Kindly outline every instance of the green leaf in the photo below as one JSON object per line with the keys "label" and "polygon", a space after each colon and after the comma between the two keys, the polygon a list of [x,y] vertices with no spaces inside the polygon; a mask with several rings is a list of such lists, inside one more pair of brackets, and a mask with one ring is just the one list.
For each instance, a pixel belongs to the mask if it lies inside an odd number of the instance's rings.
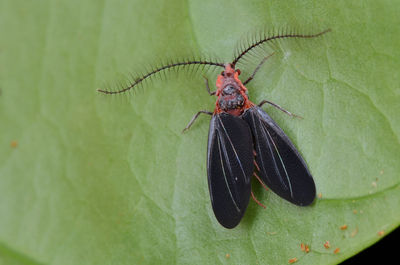
{"label": "green leaf", "polygon": [[[0,11],[2,30],[0,46],[0,144],[0,264],[287,264],[290,258],[298,258],[297,264],[335,264],[364,249],[398,226],[400,222],[400,121],[398,117],[400,110],[400,56],[399,3],[395,1],[241,1],[46,1],[2,1]],[[264,108],[288,134],[305,158],[315,179],[320,198],[310,207],[296,207],[253,183],[255,194],[268,209],[263,209],[252,202],[239,226],[232,230],[223,229],[216,221],[210,205],[205,164],[208,118],[202,116],[186,134],[180,132],[199,109],[213,110],[215,99],[206,93],[200,71],[188,79],[185,72],[166,78],[157,77],[138,89],[134,96],[104,96],[95,91],[105,82],[119,82],[123,74],[143,72],[164,58],[180,59],[190,53],[211,55],[225,61],[231,60],[236,43],[265,26],[276,30],[286,26],[307,33],[332,28],[331,32],[320,38],[303,40],[280,40],[273,47],[277,52],[262,68],[248,87],[252,101],[271,100],[305,119],[293,119],[270,107]],[[253,69],[243,64],[241,68],[245,77]],[[310,245],[310,253],[301,251],[301,243]],[[206,73],[214,83],[218,71]],[[324,246],[326,240],[332,245],[328,250]]]}

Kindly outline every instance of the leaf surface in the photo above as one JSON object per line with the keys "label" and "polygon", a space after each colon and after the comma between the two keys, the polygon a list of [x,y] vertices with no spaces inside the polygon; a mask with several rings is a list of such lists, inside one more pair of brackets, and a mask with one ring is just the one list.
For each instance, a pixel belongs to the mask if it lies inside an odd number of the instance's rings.
{"label": "leaf surface", "polygon": [[[2,1],[0,11],[2,34],[0,38],[0,197],[0,264],[285,264],[296,256],[298,264],[335,264],[371,245],[400,224],[400,118],[400,74],[400,37],[399,22],[400,4],[395,1],[291,1],[160,1],[43,1]],[[144,72],[164,59],[182,59],[191,54],[205,54],[230,62],[237,43],[266,26],[274,31],[287,27],[302,32],[317,32],[330,27],[333,31],[318,39],[278,41],[271,47],[278,52],[271,57],[248,86],[251,100],[257,103],[266,98],[305,119],[294,119],[270,107],[264,108],[293,141],[309,165],[320,196],[312,206],[303,208],[292,205],[254,183],[253,188],[258,199],[267,206],[265,210],[251,202],[242,223],[232,231],[217,224],[210,205],[205,166],[209,117],[201,117],[186,134],[180,132],[199,109],[213,110],[215,99],[206,93],[200,71],[186,78],[190,71],[156,77],[131,94],[107,97],[95,91],[105,83],[123,81],[123,74]],[[240,65],[244,77],[249,75],[259,53],[255,53],[248,61]],[[310,245],[310,253],[301,252],[300,243]],[[218,71],[209,71],[205,74],[214,82]],[[323,247],[326,241],[330,242],[330,249]]]}

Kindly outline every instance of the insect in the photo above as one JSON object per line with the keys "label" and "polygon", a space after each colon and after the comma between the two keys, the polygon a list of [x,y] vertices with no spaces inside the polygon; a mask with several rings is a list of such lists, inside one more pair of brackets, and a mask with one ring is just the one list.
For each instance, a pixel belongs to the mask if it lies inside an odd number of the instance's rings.
{"label": "insect", "polygon": [[209,95],[217,97],[214,112],[201,110],[196,114],[184,129],[188,130],[201,113],[211,115],[208,139],[207,160],[207,170],[209,191],[212,207],[216,218],[221,225],[226,228],[233,228],[237,226],[243,217],[251,197],[260,205],[264,207],[255,197],[251,189],[251,179],[254,175],[263,187],[267,186],[279,196],[296,205],[303,206],[309,205],[315,200],[316,191],[315,184],[304,160],[290,140],[283,131],[261,107],[265,104],[269,104],[291,116],[296,116],[278,105],[267,100],[263,100],[259,104],[255,104],[249,100],[246,85],[252,80],[259,69],[272,54],[263,58],[250,76],[243,83],[239,78],[241,71],[235,68],[236,64],[247,54],[252,50],[274,39],[297,38],[312,38],[320,36],[330,31],[330,29],[311,35],[296,34],[292,33],[261,37],[237,53],[232,62],[228,63],[222,63],[204,60],[197,60],[169,63],[153,70],[137,78],[128,86],[117,91],[101,90],[97,91],[107,94],[116,94],[128,91],[154,75],[169,69],[197,65],[220,67],[224,70],[218,75],[216,83],[216,91],[211,91],[207,78],[205,78],[205,85]]}

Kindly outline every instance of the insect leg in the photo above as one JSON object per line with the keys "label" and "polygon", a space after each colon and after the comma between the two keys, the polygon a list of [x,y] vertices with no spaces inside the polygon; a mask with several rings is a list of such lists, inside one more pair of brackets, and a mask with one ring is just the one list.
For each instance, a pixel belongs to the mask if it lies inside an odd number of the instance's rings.
{"label": "insect leg", "polygon": [[[253,171],[253,174],[260,183],[265,190],[268,191],[268,189],[265,184],[264,184],[260,178],[255,171],[254,173]],[[260,172],[260,169],[255,159],[253,162],[255,167],[258,172]],[[253,148],[253,153],[255,158],[257,155],[255,150]]]}
{"label": "insect leg", "polygon": [[245,81],[244,80],[243,85],[245,85],[251,81],[254,77],[255,75],[258,71],[268,58],[272,56],[275,53],[273,53],[269,55],[263,58],[263,59],[257,66],[250,77]]}
{"label": "insect leg", "polygon": [[199,115],[203,113],[204,114],[213,115],[213,112],[211,112],[202,110],[198,112],[193,116],[193,117],[189,123],[187,125],[182,131],[183,134],[186,130],[188,130],[198,117]]}
{"label": "insect leg", "polygon": [[303,117],[292,113],[286,110],[280,106],[272,102],[267,100],[265,100],[261,101],[258,105],[260,107],[266,103],[267,103],[280,110],[290,116],[295,117],[302,119],[303,119]]}
{"label": "insect leg", "polygon": [[254,172],[255,173],[253,173],[257,180],[259,181],[263,188],[267,191],[269,190],[266,186],[262,181],[258,175]]}
{"label": "insect leg", "polygon": [[206,89],[210,96],[212,96],[216,94],[216,91],[211,92],[209,85],[208,79],[207,77],[203,75],[203,77],[205,80]]}
{"label": "insect leg", "polygon": [[265,209],[267,207],[264,205],[259,201],[258,200],[255,196],[251,190],[251,196],[252,198],[257,204]]}

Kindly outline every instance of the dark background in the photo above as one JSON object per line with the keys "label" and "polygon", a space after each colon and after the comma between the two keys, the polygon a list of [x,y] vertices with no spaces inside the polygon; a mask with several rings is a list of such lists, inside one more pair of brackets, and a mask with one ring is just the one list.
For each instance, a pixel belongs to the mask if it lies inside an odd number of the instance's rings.
{"label": "dark background", "polygon": [[377,264],[373,261],[378,260],[380,264],[396,264],[392,262],[397,260],[398,264],[400,264],[399,259],[398,247],[400,236],[400,228],[397,228],[391,233],[386,236],[381,240],[375,244],[349,259],[340,264],[343,265],[366,264]]}

